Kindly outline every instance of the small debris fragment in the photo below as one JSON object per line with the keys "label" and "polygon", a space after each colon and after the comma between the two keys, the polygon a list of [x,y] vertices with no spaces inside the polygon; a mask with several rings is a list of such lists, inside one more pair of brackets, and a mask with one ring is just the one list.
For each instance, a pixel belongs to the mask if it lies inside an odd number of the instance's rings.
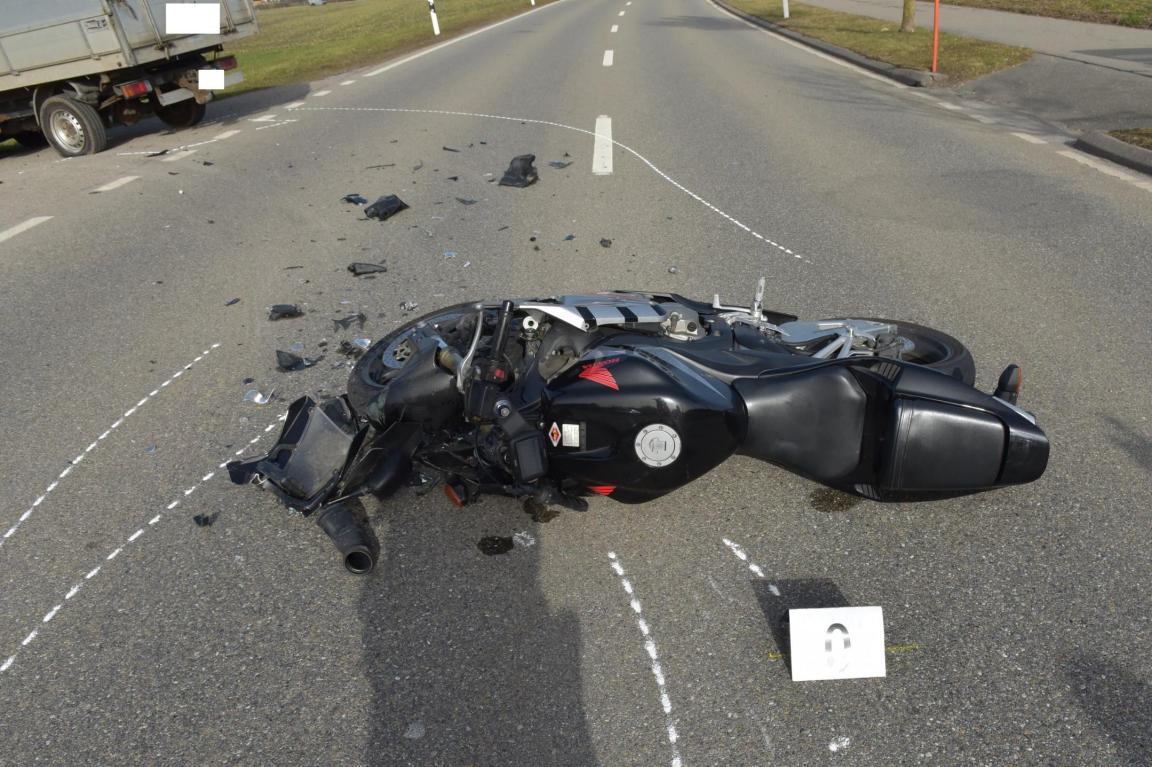
{"label": "small debris fragment", "polygon": [[353,315],[348,315],[342,318],[333,320],[334,326],[337,331],[341,329],[348,329],[354,322],[358,328],[363,328],[367,318],[363,311]]}
{"label": "small debris fragment", "polygon": [[249,384],[254,383],[255,379],[250,377],[245,377],[242,382],[245,386]]}
{"label": "small debris fragment", "polygon": [[550,161],[549,164],[552,168],[559,169],[563,169],[568,167],[573,164],[574,161]]}
{"label": "small debris fragment", "polygon": [[443,150],[448,152],[459,153],[461,150],[447,146],[442,146]]}
{"label": "small debris fragment", "polygon": [[423,168],[424,164],[422,160],[419,160],[417,165],[412,168],[412,171],[415,172]]}
{"label": "small debris fragment", "polygon": [[456,200],[463,205],[468,206],[475,204],[478,200],[459,197],[455,197]]}
{"label": "small debris fragment", "polygon": [[386,220],[401,211],[410,207],[394,195],[382,196],[364,210],[366,218],[374,218],[382,221]]}
{"label": "small debris fragment", "polygon": [[287,304],[278,304],[270,307],[269,320],[273,321],[285,318],[291,318],[303,316],[304,312],[299,306]]}
{"label": "small debris fragment", "polygon": [[225,307],[234,305],[240,302],[241,298],[237,297],[229,300],[225,303]]}
{"label": "small debris fragment", "polygon": [[572,241],[576,238],[574,234],[568,234],[562,239],[565,241]]}
{"label": "small debris fragment", "polygon": [[244,401],[260,405],[267,404],[273,397],[274,391],[267,394],[263,394],[258,390],[252,389],[245,392]]}
{"label": "small debris fragment", "polygon": [[387,268],[385,265],[365,262],[354,262],[348,265],[347,270],[357,277],[369,274],[387,272]]}
{"label": "small debris fragment", "polygon": [[667,270],[669,274],[678,274],[678,268],[675,266],[673,266],[668,268],[668,270]]}
{"label": "small debris fragment", "polygon": [[446,178],[446,180],[453,181],[458,181],[460,177],[456,176],[451,176]]}
{"label": "small debris fragment", "polygon": [[214,166],[214,163],[210,161],[203,161],[200,163],[204,166]]}
{"label": "small debris fragment", "polygon": [[607,238],[600,238],[599,244],[604,248],[610,248],[612,245],[612,240]]}
{"label": "small debris fragment", "polygon": [[512,537],[489,536],[482,537],[477,545],[481,552],[488,556],[492,556],[505,554],[512,550],[514,546],[514,541]]}
{"label": "small debris fragment", "polygon": [[419,307],[418,303],[411,301],[403,301],[399,306],[400,310],[405,312],[409,312],[414,310]]}
{"label": "small debris fragment", "polygon": [[198,514],[193,517],[193,520],[198,527],[208,527],[212,526],[219,516],[220,512],[215,513],[210,515]]}
{"label": "small debris fragment", "polygon": [[537,171],[533,164],[536,155],[528,154],[514,157],[509,167],[499,182],[500,185],[522,188],[535,183],[538,179]]}
{"label": "small debris fragment", "polygon": [[287,372],[292,372],[302,370],[312,366],[319,362],[323,357],[316,359],[305,358],[293,353],[276,350],[277,367],[282,371]]}
{"label": "small debris fragment", "polygon": [[839,736],[831,741],[828,746],[829,750],[834,753],[846,749],[850,746],[850,738],[843,736]]}
{"label": "small debris fragment", "polygon": [[283,269],[284,270],[290,270],[301,269],[304,267],[301,265],[291,265],[293,266],[288,266]]}
{"label": "small debris fragment", "polygon": [[346,194],[342,199],[343,202],[358,205],[366,205],[368,202],[367,198],[357,193]]}
{"label": "small debris fragment", "polygon": [[156,453],[157,447],[155,444],[153,444],[146,447],[144,452],[151,455]]}
{"label": "small debris fragment", "polygon": [[495,231],[502,231],[506,230],[510,228],[508,225],[505,225],[500,227]]}
{"label": "small debris fragment", "polygon": [[146,154],[146,157],[153,157],[162,156],[168,154],[169,150],[168,149],[165,149]]}
{"label": "small debris fragment", "polygon": [[453,251],[445,251],[442,256],[446,259],[453,259],[457,257],[457,252]]}
{"label": "small debris fragment", "polygon": [[366,166],[365,169],[381,169],[391,167],[395,167],[395,163],[387,163],[385,164],[381,164]]}
{"label": "small debris fragment", "polygon": [[426,731],[425,725],[421,721],[417,720],[408,725],[404,733],[404,737],[408,739],[420,739],[425,735]]}

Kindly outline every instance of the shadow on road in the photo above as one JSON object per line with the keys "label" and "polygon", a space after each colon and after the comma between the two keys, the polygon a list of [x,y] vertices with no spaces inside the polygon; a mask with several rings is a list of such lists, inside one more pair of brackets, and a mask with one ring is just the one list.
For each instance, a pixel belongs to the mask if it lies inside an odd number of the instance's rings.
{"label": "shadow on road", "polygon": [[[417,765],[593,765],[597,761],[588,735],[582,703],[579,624],[575,615],[551,610],[537,582],[540,545],[516,545],[503,555],[485,557],[476,546],[483,535],[524,530],[534,539],[537,527],[506,501],[489,498],[475,510],[391,514],[390,531],[381,535],[383,552],[380,568],[366,581],[361,600],[364,666],[374,692],[369,713],[372,725],[365,763],[372,766]],[[388,506],[409,505],[410,497],[391,500]]]}
{"label": "shadow on road", "polygon": [[1109,660],[1083,651],[1077,651],[1069,664],[1067,671],[1074,699],[1116,746],[1128,763],[1134,767],[1152,764],[1152,690],[1147,682]]}
{"label": "shadow on road", "polygon": [[1152,472],[1152,439],[1140,433],[1127,424],[1109,415],[1102,415],[1103,420],[1111,426],[1112,430],[1109,436],[1112,442],[1118,447],[1123,450],[1139,465],[1147,471]]}
{"label": "shadow on road", "polygon": [[684,28],[711,31],[726,31],[749,30],[748,26],[736,20],[723,18],[695,16],[667,16],[654,21],[643,22],[647,25]]}
{"label": "shadow on road", "polygon": [[790,667],[790,651],[788,611],[792,609],[842,607],[850,606],[848,601],[835,583],[827,579],[800,579],[769,582],[762,579],[757,579],[752,582],[758,601],[780,653],[784,656]]}

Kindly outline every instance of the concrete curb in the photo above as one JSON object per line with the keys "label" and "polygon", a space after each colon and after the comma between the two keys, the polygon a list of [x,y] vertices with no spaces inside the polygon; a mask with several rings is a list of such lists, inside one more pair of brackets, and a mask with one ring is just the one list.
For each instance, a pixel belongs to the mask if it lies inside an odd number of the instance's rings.
{"label": "concrete curb", "polygon": [[802,35],[783,27],[748,14],[727,4],[721,0],[711,0],[713,4],[725,11],[763,28],[832,56],[848,61],[860,67],[913,87],[927,87],[945,84],[945,78],[927,71],[906,69],[868,58],[849,50],[826,42]]}
{"label": "concrete curb", "polygon": [[1112,137],[1102,132],[1090,132],[1080,137],[1074,142],[1073,147],[1080,150],[1109,160],[1147,174],[1152,175],[1152,150],[1145,149]]}

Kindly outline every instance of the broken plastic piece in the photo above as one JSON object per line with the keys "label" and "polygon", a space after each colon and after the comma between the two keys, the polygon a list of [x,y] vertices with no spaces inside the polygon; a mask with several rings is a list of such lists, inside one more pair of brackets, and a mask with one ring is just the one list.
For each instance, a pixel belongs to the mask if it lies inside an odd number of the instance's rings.
{"label": "broken plastic piece", "polygon": [[678,268],[674,266],[668,268],[668,270],[667,270],[669,274],[678,274]]}
{"label": "broken plastic piece", "polygon": [[240,302],[241,298],[237,297],[229,300],[225,303],[225,307],[234,305]]}
{"label": "broken plastic piece", "polygon": [[573,161],[550,161],[549,164],[552,167],[558,169],[563,169],[573,164]]}
{"label": "broken plastic piece", "polygon": [[360,276],[383,272],[387,272],[387,267],[382,264],[378,264],[363,262],[355,262],[348,265],[347,270],[356,276]]}
{"label": "broken plastic piece", "polygon": [[450,176],[452,177],[447,177],[446,181],[447,180],[452,181],[458,181],[460,177],[456,176]]}
{"label": "broken plastic piece", "polygon": [[305,369],[314,365],[324,357],[314,359],[301,357],[293,353],[276,350],[277,366],[281,371],[290,372],[297,371]]}
{"label": "broken plastic piece", "polygon": [[214,164],[213,162],[209,161],[202,161],[201,165],[206,166],[213,166]]}
{"label": "broken plastic piece", "polygon": [[500,185],[522,188],[535,183],[538,179],[537,171],[533,164],[536,155],[528,154],[515,157],[511,162],[509,167],[499,182]]}
{"label": "broken plastic piece", "polygon": [[442,256],[446,259],[453,259],[457,257],[457,252],[453,251],[445,251]]}
{"label": "broken plastic piece", "polygon": [[606,248],[610,248],[612,244],[612,240],[607,238],[601,238],[599,242],[602,247]]}
{"label": "broken plastic piece", "polygon": [[381,169],[391,167],[395,167],[395,163],[388,163],[384,164],[381,164],[366,166],[365,169]]}
{"label": "broken plastic piece", "polygon": [[382,196],[364,210],[366,218],[374,218],[382,221],[386,220],[401,211],[410,207],[394,195]]}
{"label": "broken plastic piece", "polygon": [[414,310],[418,307],[418,303],[411,301],[403,301],[399,306],[400,309],[405,312],[409,312]]}
{"label": "broken plastic piece", "polygon": [[466,206],[474,205],[478,200],[459,197],[454,198],[460,203]]}
{"label": "broken plastic piece", "polygon": [[459,153],[461,150],[447,146],[442,146],[443,150],[448,152]]}
{"label": "broken plastic piece", "polygon": [[252,389],[245,392],[244,401],[260,405],[267,404],[272,398],[274,391],[267,394],[262,393],[258,390]]}
{"label": "broken plastic piece", "polygon": [[347,329],[355,322],[358,328],[363,328],[367,318],[363,311],[353,315],[349,315],[342,318],[333,320],[334,324],[336,330]]}
{"label": "broken plastic piece", "polygon": [[193,517],[193,520],[198,527],[207,527],[212,526],[219,516],[220,512],[215,513],[210,515],[198,514]]}
{"label": "broken plastic piece", "polygon": [[412,171],[415,172],[419,170],[424,167],[424,164],[422,160],[419,160],[417,165],[412,168]]}
{"label": "broken plastic piece", "polygon": [[291,318],[303,316],[304,312],[299,306],[287,304],[278,304],[270,307],[269,320],[273,321],[285,318]]}
{"label": "broken plastic piece", "polygon": [[572,241],[576,238],[574,234],[569,234],[564,237],[564,241]]}
{"label": "broken plastic piece", "polygon": [[345,195],[342,199],[343,202],[359,205],[365,205],[368,203],[368,199],[359,194],[354,193]]}

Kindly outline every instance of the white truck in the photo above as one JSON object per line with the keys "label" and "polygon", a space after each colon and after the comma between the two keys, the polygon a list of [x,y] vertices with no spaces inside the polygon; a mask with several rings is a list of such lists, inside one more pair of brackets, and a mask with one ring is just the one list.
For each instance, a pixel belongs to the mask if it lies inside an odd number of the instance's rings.
{"label": "white truck", "polygon": [[[169,2],[165,0],[0,0],[0,139],[13,138],[25,146],[42,146],[46,140],[64,157],[97,153],[107,146],[107,128],[117,124],[130,124],[153,114],[172,128],[190,127],[200,122],[221,76],[213,71],[201,82],[201,70],[222,70],[225,88],[242,80],[235,57],[222,55],[224,44],[257,33],[256,13],[251,0],[234,0]],[[204,30],[205,15],[215,17],[208,8],[187,8],[191,6],[217,6],[218,30]]]}

